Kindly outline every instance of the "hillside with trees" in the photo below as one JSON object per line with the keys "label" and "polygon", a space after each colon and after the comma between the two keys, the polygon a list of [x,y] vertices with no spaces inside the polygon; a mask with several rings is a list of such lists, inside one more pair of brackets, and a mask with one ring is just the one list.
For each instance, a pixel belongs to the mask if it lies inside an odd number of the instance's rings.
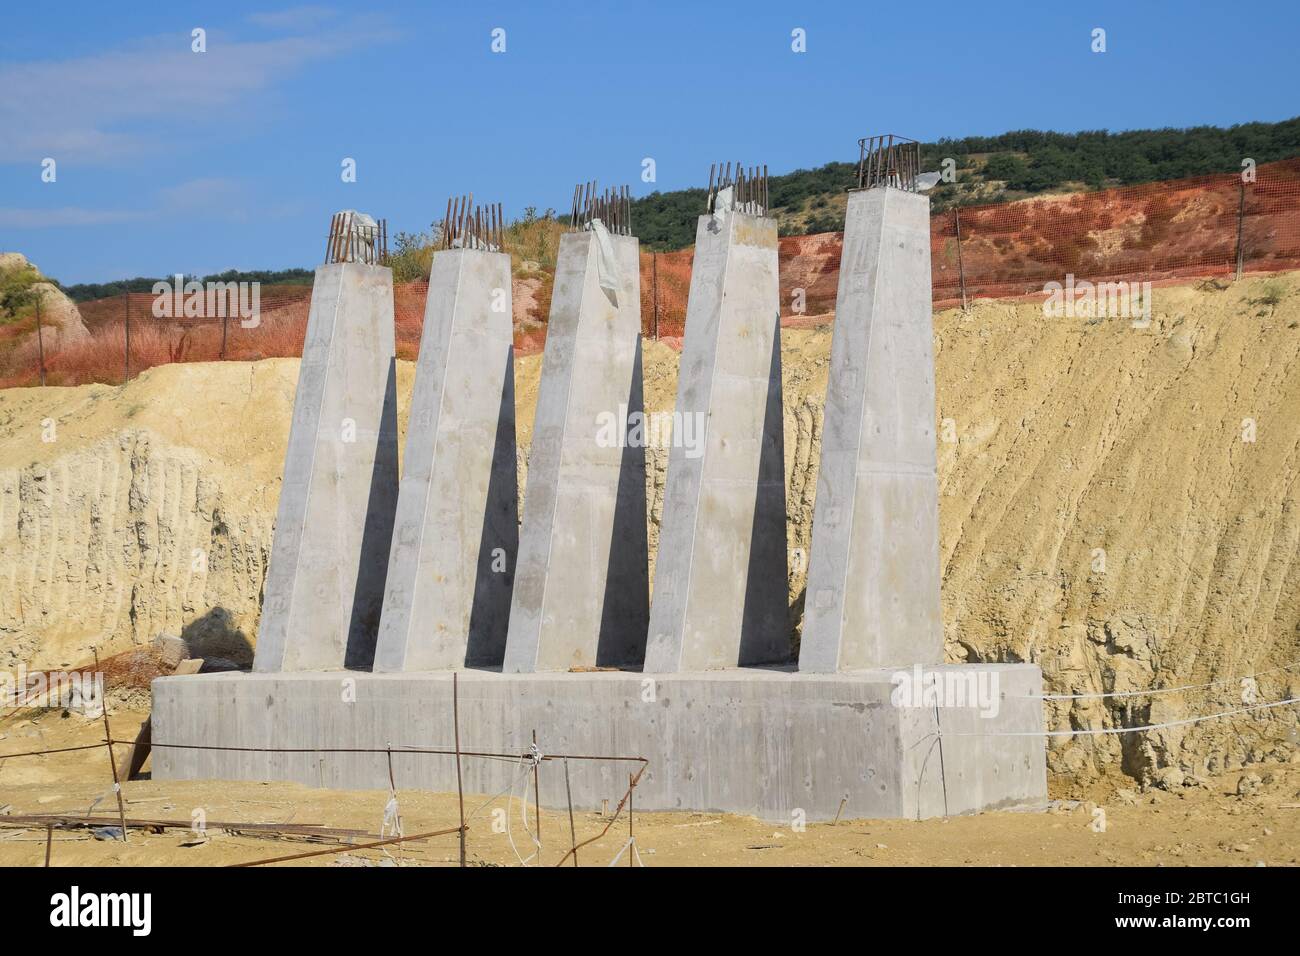
{"label": "hillside with trees", "polygon": [[[1204,126],[1182,129],[1136,130],[1114,133],[1103,130],[1072,133],[1024,130],[983,137],[944,138],[921,146],[923,170],[940,170],[945,159],[954,160],[955,182],[942,182],[929,192],[936,213],[958,205],[1006,202],[1044,193],[1085,191],[1207,174],[1239,171],[1244,157],[1263,163],[1300,155],[1300,116],[1279,123],[1253,122],[1225,128]],[[815,168],[770,176],[769,195],[781,235],[801,235],[842,230],[847,192],[856,185],[856,156]],[[696,219],[705,207],[705,188],[652,193],[632,202],[632,228],[646,250],[669,251],[692,245]],[[553,258],[556,235],[566,219],[531,207],[509,228],[507,249],[545,268]],[[393,252],[395,274],[401,282],[426,276],[439,225],[434,222],[428,232],[396,235]],[[139,277],[112,282],[74,285],[63,288],[74,301],[85,301],[130,292],[149,292],[158,278]],[[277,271],[233,271],[202,277],[202,281],[258,281],[265,285],[312,283],[313,272],[307,268]]]}
{"label": "hillside with trees", "polygon": [[[1224,128],[1206,126],[1183,129],[1138,130],[1114,133],[1102,130],[1074,133],[1022,130],[989,137],[947,138],[921,145],[923,170],[939,170],[945,158],[955,161],[956,182],[939,184],[930,193],[933,210],[940,211],[959,205],[1011,201],[1042,193],[1083,191],[1240,170],[1243,157],[1264,163],[1300,155],[1300,116],[1278,123],[1250,123]],[[783,236],[842,230],[846,191],[856,184],[857,158],[770,177],[770,199]],[[663,251],[689,246],[694,240],[694,223],[704,206],[705,190],[697,189],[653,194],[633,202],[633,228],[645,247]]]}

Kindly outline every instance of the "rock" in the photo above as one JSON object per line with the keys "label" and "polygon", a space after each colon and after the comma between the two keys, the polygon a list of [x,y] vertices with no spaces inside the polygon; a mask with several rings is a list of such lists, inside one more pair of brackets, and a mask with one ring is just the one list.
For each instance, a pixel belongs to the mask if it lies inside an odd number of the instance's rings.
{"label": "rock", "polygon": [[1180,789],[1184,784],[1185,776],[1182,771],[1175,767],[1166,767],[1156,772],[1153,779],[1154,785],[1166,791]]}
{"label": "rock", "polygon": [[1237,795],[1244,798],[1257,796],[1262,788],[1263,782],[1261,777],[1257,774],[1253,772],[1249,772],[1240,777],[1237,783],[1236,790]]}
{"label": "rock", "polygon": [[86,718],[97,719],[103,716],[104,706],[102,688],[97,688],[87,691],[79,681],[72,685],[66,705],[68,712],[75,713]]}
{"label": "rock", "polygon": [[159,634],[153,639],[152,646],[163,664],[172,669],[190,654],[185,640],[177,636],[166,634]]}
{"label": "rock", "polygon": [[29,261],[23,254],[16,252],[0,252],[0,273],[18,270],[27,268],[31,265]]}
{"label": "rock", "polygon": [[[41,310],[43,344],[47,351],[56,351],[61,345],[89,337],[89,332],[75,303],[53,283],[46,281],[35,281],[29,287],[39,298]],[[39,269],[22,254],[14,252],[0,252],[0,275],[27,270],[31,270],[37,276],[41,275]]]}
{"label": "rock", "polygon": [[1139,801],[1138,797],[1135,791],[1125,788],[1121,788],[1116,790],[1115,796],[1117,801],[1122,804],[1131,806],[1136,805]]}
{"label": "rock", "polygon": [[54,334],[53,340],[46,339],[44,343],[46,348],[57,350],[63,344],[89,338],[90,334],[75,303],[55,285],[47,282],[36,282],[31,287],[40,297],[42,328],[42,336]]}

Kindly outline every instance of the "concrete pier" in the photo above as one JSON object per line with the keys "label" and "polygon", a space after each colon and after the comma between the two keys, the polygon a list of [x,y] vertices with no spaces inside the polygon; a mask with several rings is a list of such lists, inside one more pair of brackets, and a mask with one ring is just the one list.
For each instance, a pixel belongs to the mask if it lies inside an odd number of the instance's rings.
{"label": "concrete pier", "polygon": [[504,661],[505,672],[559,671],[596,666],[639,667],[644,659],[648,609],[645,450],[640,428],[629,442],[629,420],[643,414],[640,330],[639,247],[635,237],[612,234],[574,231],[561,237],[534,424],[519,553]]}
{"label": "concrete pier", "polygon": [[502,663],[518,541],[510,256],[481,249],[455,249],[434,253],[407,437],[374,669],[381,672],[442,670]]}
{"label": "concrete pier", "polygon": [[[774,220],[726,209],[699,219],[690,289],[652,602],[645,669],[649,673],[678,673],[784,661],[790,657],[780,351],[777,228]],[[702,435],[703,442],[692,449],[683,438]]]}
{"label": "concrete pier", "polygon": [[370,666],[379,622],[397,491],[397,441],[393,287],[388,267],[338,261],[317,268],[295,400],[253,668],[261,672],[301,671]]}
{"label": "concrete pier", "polygon": [[934,360],[932,341],[929,200],[924,195],[882,186],[849,194],[824,420],[799,666],[801,671],[818,673],[941,662],[943,654],[936,463]]}

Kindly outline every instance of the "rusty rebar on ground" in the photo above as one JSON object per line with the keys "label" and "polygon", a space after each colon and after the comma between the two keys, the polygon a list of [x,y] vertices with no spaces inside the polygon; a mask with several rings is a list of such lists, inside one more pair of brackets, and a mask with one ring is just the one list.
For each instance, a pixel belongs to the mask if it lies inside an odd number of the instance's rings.
{"label": "rusty rebar on ground", "polygon": [[428,839],[463,830],[463,827],[454,827],[408,836],[403,836],[362,844],[348,845],[273,858],[229,864],[230,868],[244,868],[298,860],[356,850],[370,849],[385,846]]}
{"label": "rusty rebar on ground", "polygon": [[576,855],[577,850],[601,839],[607,834],[617,820],[623,808],[631,799],[632,791],[637,784],[648,765],[648,760],[630,779],[629,787],[617,805],[613,814],[602,831],[595,836],[578,844],[565,854],[555,866],[562,866],[571,853]]}

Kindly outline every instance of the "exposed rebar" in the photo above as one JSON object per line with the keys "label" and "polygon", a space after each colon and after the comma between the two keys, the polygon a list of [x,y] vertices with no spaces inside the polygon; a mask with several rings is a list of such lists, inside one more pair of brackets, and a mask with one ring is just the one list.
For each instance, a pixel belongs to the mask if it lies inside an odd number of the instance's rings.
{"label": "exposed rebar", "polygon": [[858,188],[891,187],[916,192],[916,179],[920,172],[920,142],[893,134],[883,134],[859,139],[860,155],[858,173]]}
{"label": "exposed rebar", "polygon": [[575,186],[569,219],[571,231],[590,231],[594,220],[599,219],[610,233],[631,236],[631,204],[630,187],[626,185],[608,188],[602,193],[597,192],[597,183],[595,180]]}
{"label": "exposed rebar", "polygon": [[711,164],[705,211],[710,215],[716,214],[719,195],[726,189],[732,189],[731,208],[750,215],[765,216],[768,210],[769,183],[766,165],[745,168],[737,162],[733,173],[732,162]]}
{"label": "exposed rebar", "polygon": [[387,226],[385,219],[378,220],[373,225],[357,222],[354,213],[346,211],[336,213],[332,216],[326,250],[325,264],[348,262],[356,262],[371,265],[386,265],[388,261]]}
{"label": "exposed rebar", "polygon": [[473,249],[496,252],[502,251],[504,239],[504,217],[501,203],[475,206],[473,202],[473,193],[464,196],[449,198],[441,232],[442,249]]}

